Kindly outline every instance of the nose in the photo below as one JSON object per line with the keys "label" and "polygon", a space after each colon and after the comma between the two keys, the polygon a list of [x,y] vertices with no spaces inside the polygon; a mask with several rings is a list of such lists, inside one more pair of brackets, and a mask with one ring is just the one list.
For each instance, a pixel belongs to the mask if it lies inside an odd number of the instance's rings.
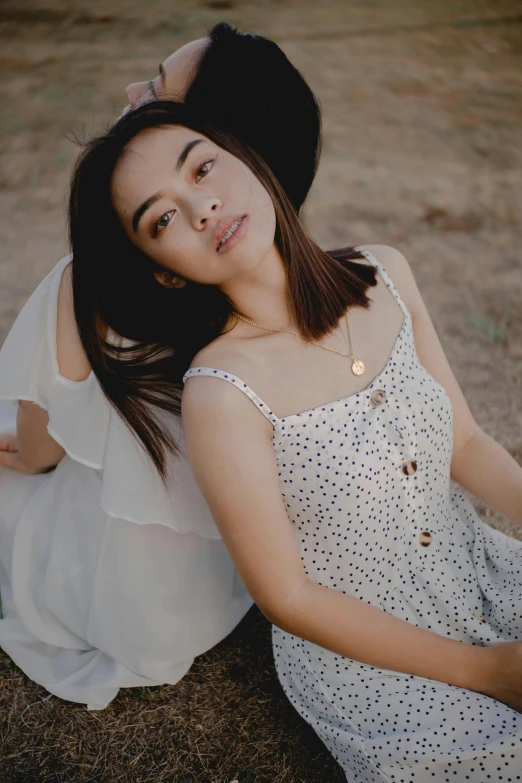
{"label": "nose", "polygon": [[149,86],[149,82],[141,82],[137,83],[132,83],[126,88],[126,92],[130,106],[134,107],[139,100],[148,92]]}
{"label": "nose", "polygon": [[200,201],[199,199],[194,205],[193,203],[192,218],[193,225],[196,230],[202,231],[210,225],[213,217],[217,221],[221,208],[221,201],[216,197],[206,197]]}

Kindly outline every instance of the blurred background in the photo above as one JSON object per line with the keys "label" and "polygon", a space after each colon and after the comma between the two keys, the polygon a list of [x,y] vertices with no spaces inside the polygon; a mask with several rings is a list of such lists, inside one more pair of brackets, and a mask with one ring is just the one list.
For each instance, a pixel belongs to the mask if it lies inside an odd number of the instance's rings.
{"label": "blurred background", "polygon": [[[305,212],[309,229],[323,247],[370,243],[393,244],[409,259],[453,368],[479,424],[521,461],[522,453],[522,5],[514,0],[165,0],[1,0],[0,15],[0,342],[35,286],[67,250],[64,211],[70,168],[78,152],[72,136],[90,135],[109,125],[127,102],[124,89],[131,82],[155,77],[159,62],[184,43],[200,36],[221,19],[274,39],[306,77],[321,101],[324,123],[323,157]],[[255,607],[232,636],[198,661],[178,686],[125,691],[101,714],[49,698],[0,654],[0,735],[2,783],[49,781],[157,781],[161,783],[227,783],[232,780],[278,783],[334,783],[343,779],[336,764],[286,701],[276,681],[271,658],[269,625]],[[482,518],[506,532],[522,537],[510,524],[477,503]],[[223,85],[223,101],[235,99],[232,85]]]}

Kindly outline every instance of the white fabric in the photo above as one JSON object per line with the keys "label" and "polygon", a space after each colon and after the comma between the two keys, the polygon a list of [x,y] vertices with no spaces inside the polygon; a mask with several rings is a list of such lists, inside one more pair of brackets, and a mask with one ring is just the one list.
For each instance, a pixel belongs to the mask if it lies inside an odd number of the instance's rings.
{"label": "white fabric", "polygon": [[[27,674],[54,695],[104,709],[121,687],[176,683],[188,670],[195,657],[215,645],[234,628],[253,603],[227,552],[186,458],[170,458],[171,481],[166,489],[145,453],[104,395],[93,373],[83,382],[70,381],[59,374],[56,350],[56,312],[61,275],[71,257],[63,259],[39,286],[18,317],[0,352],[0,400],[9,401],[0,404],[0,428],[13,431],[18,399],[31,400],[49,412],[49,432],[67,453],[54,472],[30,477],[0,467],[0,589],[4,615],[0,622],[0,645]],[[177,439],[183,443],[179,420],[170,420]]]}
{"label": "white fabric", "polygon": [[[279,419],[242,379],[214,368],[194,367],[184,377],[214,376],[233,384],[248,396],[274,426],[273,444],[278,464],[281,490],[307,575],[316,583],[359,599],[408,622],[467,644],[485,645],[522,638],[522,543],[486,526],[460,492],[450,489],[453,411],[448,395],[419,362],[415,347],[411,317],[387,273],[370,253],[364,255],[375,265],[404,312],[404,322],[395,345],[381,373],[363,391],[316,408]],[[285,693],[304,719],[312,726],[342,766],[349,783],[432,783],[511,781],[522,780],[522,714],[485,695],[424,678],[377,668],[349,659],[273,626],[272,637],[276,670]]]}

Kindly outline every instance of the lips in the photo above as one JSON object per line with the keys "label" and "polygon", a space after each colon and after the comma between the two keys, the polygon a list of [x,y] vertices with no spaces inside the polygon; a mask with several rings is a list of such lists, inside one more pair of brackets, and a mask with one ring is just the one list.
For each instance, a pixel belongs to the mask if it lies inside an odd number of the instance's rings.
{"label": "lips", "polygon": [[216,249],[218,251],[223,247],[234,234],[246,216],[244,215],[240,215],[231,220],[229,219],[220,222],[217,227],[214,238]]}

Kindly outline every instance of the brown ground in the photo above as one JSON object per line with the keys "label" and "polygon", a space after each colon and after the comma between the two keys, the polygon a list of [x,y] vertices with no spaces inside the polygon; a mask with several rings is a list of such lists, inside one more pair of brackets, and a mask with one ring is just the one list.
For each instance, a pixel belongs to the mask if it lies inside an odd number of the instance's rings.
{"label": "brown ground", "polygon": [[[65,250],[63,207],[68,174],[77,150],[66,135],[93,131],[110,122],[124,102],[123,87],[129,82],[154,75],[158,62],[181,43],[201,35],[210,24],[222,18],[278,40],[321,97],[325,123],[324,155],[307,213],[309,227],[325,246],[376,242],[396,245],[410,260],[457,377],[481,426],[520,459],[522,455],[522,273],[520,225],[522,200],[522,12],[515,0],[401,0],[392,4],[384,0],[254,0],[177,0],[70,0],[4,0],[0,8],[0,108],[3,132],[0,141],[0,338],[4,336],[25,299]],[[89,713],[80,706],[65,704],[31,683],[3,655],[0,659],[2,783],[49,781],[225,783],[233,779],[263,783],[332,783],[343,780],[338,767],[287,703],[274,677],[267,622],[254,609],[236,632],[212,652],[200,657],[179,686],[126,691],[103,713]],[[478,505],[483,517],[511,533],[514,529]],[[224,85],[225,100],[234,85]]]}

